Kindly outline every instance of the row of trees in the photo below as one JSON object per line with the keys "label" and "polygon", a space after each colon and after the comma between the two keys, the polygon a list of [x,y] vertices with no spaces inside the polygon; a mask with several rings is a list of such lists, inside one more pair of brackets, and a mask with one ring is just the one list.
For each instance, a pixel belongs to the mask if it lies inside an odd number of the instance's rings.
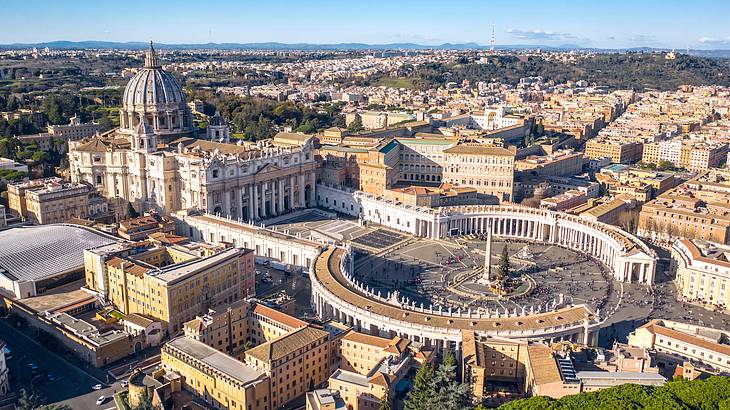
{"label": "row of trees", "polygon": [[[437,87],[449,82],[460,83],[466,79],[473,84],[478,81],[498,81],[516,85],[522,77],[539,76],[560,83],[582,79],[589,82],[616,88],[643,90],[649,88],[672,90],[684,84],[699,85],[730,85],[730,61],[726,60],[683,55],[679,55],[675,60],[666,60],[661,53],[617,53],[615,54],[598,54],[594,56],[578,59],[574,62],[551,61],[538,56],[532,56],[527,59],[521,59],[514,56],[493,56],[486,64],[474,62],[472,58],[461,58],[456,64],[434,63],[404,67],[400,70],[409,77],[414,87],[421,89]],[[381,77],[371,78],[370,82],[377,82]]]}
{"label": "row of trees", "polygon": [[672,381],[661,387],[626,384],[611,388],[589,393],[584,393],[564,397],[558,400],[540,396],[514,401],[499,407],[504,410],[552,410],[593,409],[597,410],[634,409],[668,409],[689,410],[730,409],[730,378],[722,376],[715,376],[705,380],[688,381],[684,380]]}

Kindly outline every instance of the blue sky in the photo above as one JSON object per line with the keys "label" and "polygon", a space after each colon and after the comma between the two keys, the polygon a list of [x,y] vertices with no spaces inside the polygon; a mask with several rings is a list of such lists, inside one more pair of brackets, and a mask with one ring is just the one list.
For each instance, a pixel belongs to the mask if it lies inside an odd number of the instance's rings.
{"label": "blue sky", "polygon": [[730,1],[722,0],[663,0],[560,1],[444,0],[389,0],[341,1],[309,0],[237,0],[146,0],[48,0],[18,1],[2,0],[4,28],[0,31],[0,43],[35,42],[62,40],[154,41],[166,43],[241,42],[298,42],[321,43],[359,42],[368,43],[413,42],[424,44],[438,44],[446,42],[475,42],[488,45],[493,25],[497,44],[575,45],[607,48],[642,46],[677,48],[730,48],[730,25],[726,24],[730,11]]}

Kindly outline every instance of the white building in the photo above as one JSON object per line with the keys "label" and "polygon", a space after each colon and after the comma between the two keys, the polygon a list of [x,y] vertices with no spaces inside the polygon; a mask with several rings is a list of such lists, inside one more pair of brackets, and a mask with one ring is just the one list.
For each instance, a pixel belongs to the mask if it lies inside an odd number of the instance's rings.
{"label": "white building", "polygon": [[[278,215],[314,204],[315,170],[316,166],[313,141],[307,141],[301,146],[284,148],[275,146],[269,141],[247,146],[225,143],[227,131],[218,136],[225,142],[199,140],[188,137],[193,131],[188,107],[181,89],[173,77],[161,68],[154,49],[149,47],[144,66],[125,88],[120,118],[121,128],[107,135],[70,143],[69,161],[72,181],[91,183],[105,198],[121,198],[129,202],[139,211],[155,210],[163,214],[193,208],[242,220],[256,220]],[[222,118],[213,122],[213,131],[227,128]]]}

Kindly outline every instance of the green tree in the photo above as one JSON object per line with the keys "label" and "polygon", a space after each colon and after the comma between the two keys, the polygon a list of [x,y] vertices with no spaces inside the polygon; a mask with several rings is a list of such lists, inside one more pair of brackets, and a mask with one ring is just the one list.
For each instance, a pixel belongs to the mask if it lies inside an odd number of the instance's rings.
{"label": "green tree", "polygon": [[497,271],[497,281],[501,281],[509,277],[511,268],[510,263],[507,245],[505,245],[500,256],[499,265]]}
{"label": "green tree", "polygon": [[460,383],[457,379],[457,369],[456,360],[451,352],[447,352],[446,356],[433,377],[433,396],[429,399],[427,408],[431,409],[450,410],[463,410],[472,408],[473,397],[470,385]]}
{"label": "green tree", "polygon": [[348,125],[347,128],[348,131],[355,133],[360,131],[363,130],[362,119],[358,116],[356,116],[355,120]]}
{"label": "green tree", "polygon": [[28,393],[26,389],[21,389],[17,404],[17,410],[31,410],[35,409],[36,405],[37,398],[33,395]]}
{"label": "green tree", "polygon": [[142,397],[140,401],[136,406],[132,407],[132,410],[157,410],[157,407],[152,404],[152,399],[145,393]]}
{"label": "green tree", "polygon": [[404,410],[428,410],[428,401],[433,395],[433,370],[430,363],[424,363],[419,369],[416,374],[413,386],[404,404]]}

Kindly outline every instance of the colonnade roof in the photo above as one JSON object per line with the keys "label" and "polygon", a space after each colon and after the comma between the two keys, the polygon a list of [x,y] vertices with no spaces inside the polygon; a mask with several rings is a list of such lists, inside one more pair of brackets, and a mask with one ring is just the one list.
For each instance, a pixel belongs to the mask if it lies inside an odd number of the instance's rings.
{"label": "colonnade roof", "polygon": [[340,270],[340,262],[346,254],[347,250],[337,247],[330,247],[322,253],[316,262],[315,271],[316,279],[328,290],[341,300],[351,305],[365,309],[377,315],[428,327],[461,329],[487,333],[494,333],[506,331],[538,331],[544,329],[548,333],[550,328],[555,328],[567,325],[575,326],[583,324],[586,319],[592,320],[597,318],[586,305],[579,305],[559,309],[555,311],[539,313],[524,316],[491,318],[467,318],[451,317],[434,313],[423,313],[408,309],[403,309],[368,297],[345,286],[346,280]]}

